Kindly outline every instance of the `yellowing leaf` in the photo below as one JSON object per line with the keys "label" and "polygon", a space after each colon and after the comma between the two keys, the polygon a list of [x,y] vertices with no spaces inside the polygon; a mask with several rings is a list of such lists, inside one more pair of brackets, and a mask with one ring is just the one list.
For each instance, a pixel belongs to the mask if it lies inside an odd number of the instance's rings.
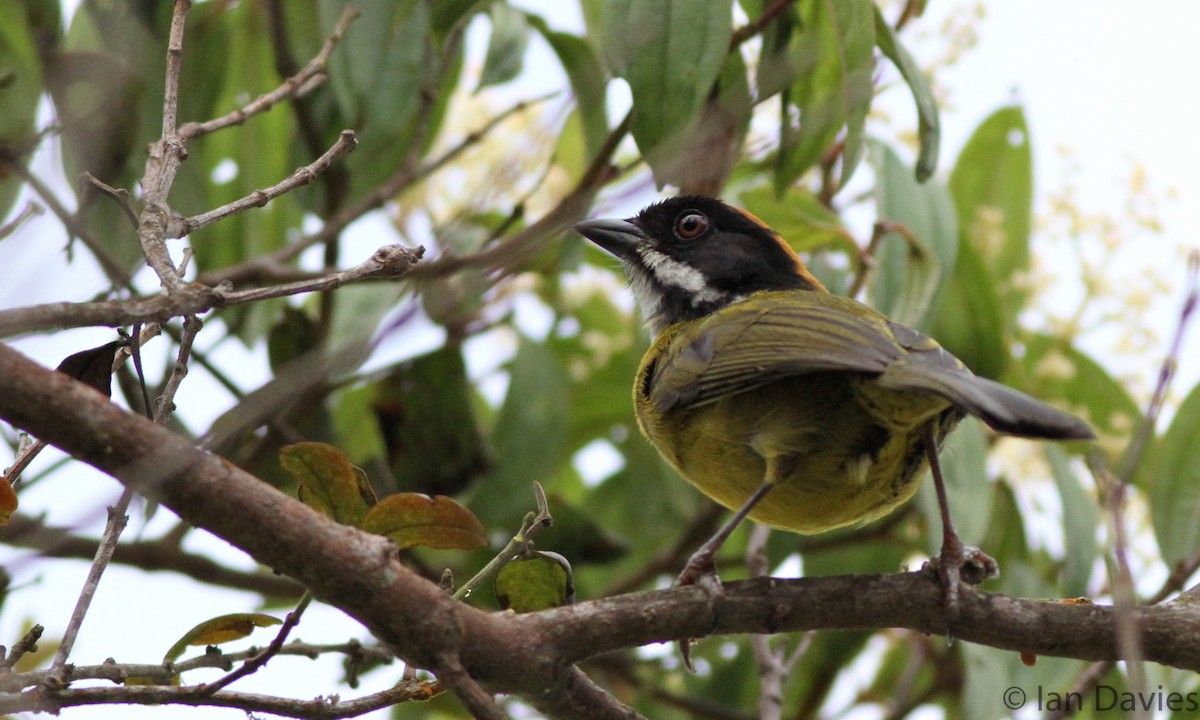
{"label": "yellowing leaf", "polygon": [[300,484],[299,497],[302,502],[344,524],[359,527],[368,510],[376,501],[374,493],[361,470],[350,463],[345,453],[333,446],[323,443],[305,442],[286,446],[280,450],[280,461],[283,468],[294,476]]}
{"label": "yellowing leaf", "polygon": [[479,549],[487,546],[486,532],[481,522],[473,513],[449,497],[441,496],[430,497],[419,493],[398,493],[386,497],[368,511],[360,526],[363,530],[389,537],[402,548],[422,546],[440,549]]}
{"label": "yellowing leaf", "polygon": [[18,508],[18,502],[16,494],[11,484],[7,478],[0,477],[0,525],[7,525],[12,514]]}
{"label": "yellowing leaf", "polygon": [[263,627],[281,624],[281,620],[269,615],[257,613],[235,613],[212,618],[197,625],[187,632],[169,649],[164,657],[164,663],[169,663],[179,658],[189,646],[213,645],[243,638],[249,635],[255,627]]}

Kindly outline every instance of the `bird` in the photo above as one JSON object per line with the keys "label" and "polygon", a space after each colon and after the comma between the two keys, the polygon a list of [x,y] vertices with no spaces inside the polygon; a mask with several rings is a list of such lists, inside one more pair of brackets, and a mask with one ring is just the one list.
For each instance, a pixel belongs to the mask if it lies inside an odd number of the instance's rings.
{"label": "bird", "polygon": [[779,234],[753,215],[710,196],[685,195],[650,204],[632,218],[585,220],[574,230],[618,259],[654,339],[641,361],[633,383],[634,412],[641,432],[680,475],[714,501],[734,511],[733,516],[691,556],[676,582],[681,586],[716,579],[715,553],[744,518],[778,529],[809,535],[865,523],[889,514],[914,496],[924,468],[930,467],[940,507],[944,543],[933,565],[940,575],[947,618],[957,615],[959,578],[976,584],[997,571],[994,561],[979,549],[964,546],[953,528],[937,455],[943,441],[965,415],[978,417],[999,433],[1053,440],[1086,440],[1095,437],[1087,423],[1028,395],[976,374],[929,336],[891,320],[865,303],[829,292]]}

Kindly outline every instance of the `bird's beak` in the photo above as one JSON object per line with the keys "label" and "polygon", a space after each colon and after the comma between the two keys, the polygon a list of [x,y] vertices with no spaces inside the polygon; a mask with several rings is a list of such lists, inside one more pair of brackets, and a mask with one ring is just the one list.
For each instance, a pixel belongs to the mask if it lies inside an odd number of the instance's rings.
{"label": "bird's beak", "polygon": [[646,239],[645,234],[634,224],[626,220],[610,219],[599,219],[580,222],[573,227],[576,231],[608,252],[620,258],[627,258],[632,256],[638,244]]}

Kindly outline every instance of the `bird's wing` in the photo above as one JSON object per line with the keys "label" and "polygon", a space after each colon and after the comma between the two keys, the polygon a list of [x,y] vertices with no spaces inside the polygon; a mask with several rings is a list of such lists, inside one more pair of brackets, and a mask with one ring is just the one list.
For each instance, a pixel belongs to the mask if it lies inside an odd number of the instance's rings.
{"label": "bird's wing", "polygon": [[652,400],[662,411],[678,405],[700,405],[789,376],[828,371],[852,372],[874,377],[883,388],[936,395],[985,421],[996,430],[1010,434],[1058,439],[1085,439],[1094,437],[1089,427],[1080,420],[1028,395],[974,374],[931,338],[913,329],[889,321],[874,310],[851,299],[823,293],[792,291],[760,294],[761,302],[736,303],[676,333],[646,386]]}
{"label": "bird's wing", "polygon": [[703,404],[786,377],[816,372],[835,371],[880,375],[904,353],[889,331],[887,321],[875,311],[850,299],[819,292],[786,291],[755,294],[752,300],[731,305],[699,321],[687,324],[670,339],[645,389],[659,409]]}

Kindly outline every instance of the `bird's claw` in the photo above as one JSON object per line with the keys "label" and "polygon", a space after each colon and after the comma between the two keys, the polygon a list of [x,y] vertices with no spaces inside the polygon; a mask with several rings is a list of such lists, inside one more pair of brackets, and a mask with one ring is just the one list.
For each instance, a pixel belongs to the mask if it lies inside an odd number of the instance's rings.
{"label": "bird's claw", "polygon": [[[702,548],[691,556],[675,582],[675,586],[682,587],[695,585],[704,589],[709,598],[710,606],[723,595],[724,590],[716,570],[715,559],[715,553],[707,548]],[[695,640],[691,638],[685,638],[680,640],[678,644],[680,655],[685,667],[690,671],[695,671],[690,656],[690,646]]]}

